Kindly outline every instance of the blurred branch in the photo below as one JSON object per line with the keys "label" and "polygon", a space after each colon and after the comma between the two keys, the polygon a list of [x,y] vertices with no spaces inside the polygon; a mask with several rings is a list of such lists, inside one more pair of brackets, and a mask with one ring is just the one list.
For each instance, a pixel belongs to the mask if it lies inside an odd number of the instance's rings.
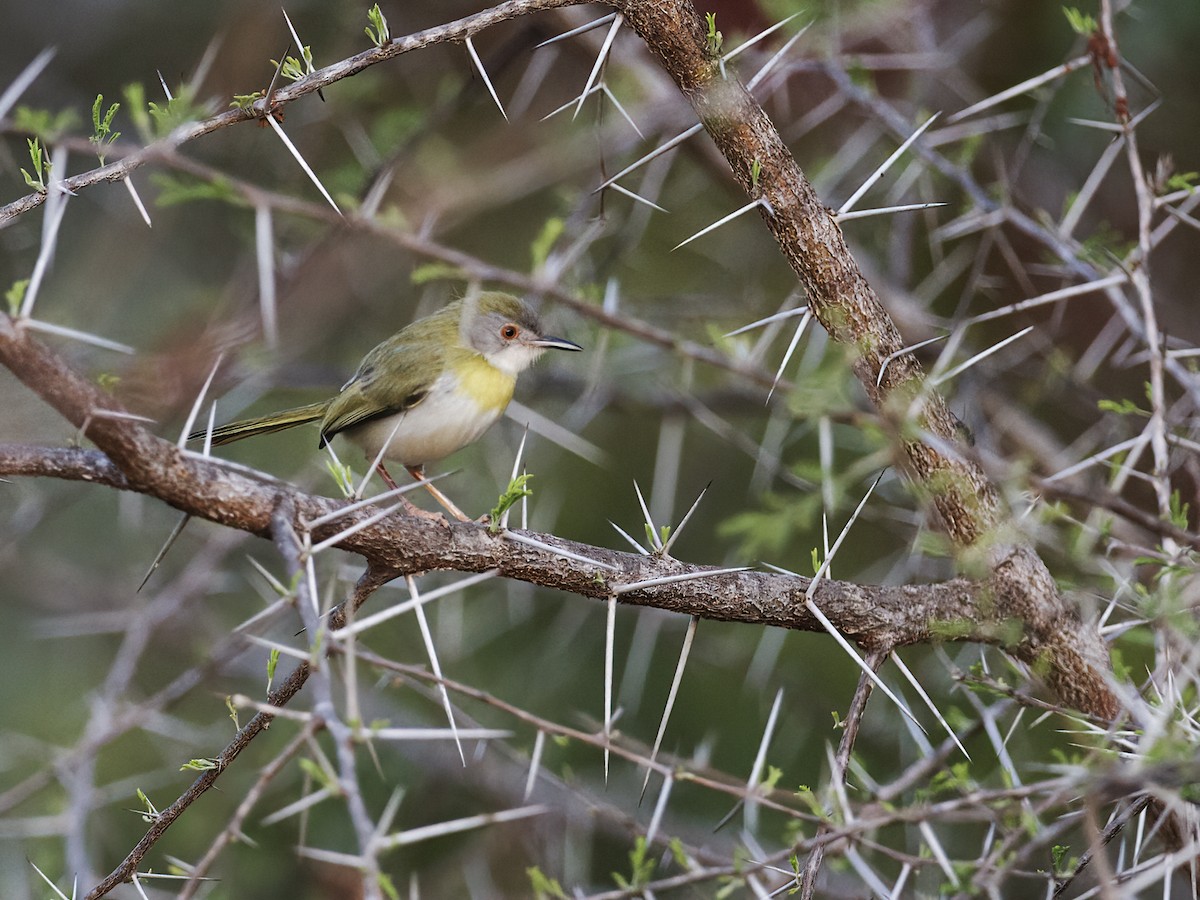
{"label": "blurred branch", "polygon": [[[580,0],[511,0],[476,14],[405,36],[396,38],[380,47],[373,48],[318,70],[243,108],[234,108],[200,121],[182,125],[160,140],[115,162],[54,182],[56,188],[73,192],[105,182],[120,182],[133,171],[178,146],[237,123],[262,118],[273,113],[280,106],[360,72],[373,65],[414,50],[443,43],[462,42],[487,27],[537,11],[576,5]],[[47,191],[36,191],[0,207],[0,226],[46,202]]]}

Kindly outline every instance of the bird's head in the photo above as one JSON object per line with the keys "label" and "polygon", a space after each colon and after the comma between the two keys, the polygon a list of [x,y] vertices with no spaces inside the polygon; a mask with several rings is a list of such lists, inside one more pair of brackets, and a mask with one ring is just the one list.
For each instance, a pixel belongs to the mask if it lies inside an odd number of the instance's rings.
{"label": "bird's head", "polygon": [[547,349],[578,351],[582,347],[569,340],[544,334],[536,313],[522,300],[512,295],[496,292],[483,292],[464,299],[460,327],[460,336],[463,344],[482,354],[489,363],[507,374],[514,376],[530,366]]}

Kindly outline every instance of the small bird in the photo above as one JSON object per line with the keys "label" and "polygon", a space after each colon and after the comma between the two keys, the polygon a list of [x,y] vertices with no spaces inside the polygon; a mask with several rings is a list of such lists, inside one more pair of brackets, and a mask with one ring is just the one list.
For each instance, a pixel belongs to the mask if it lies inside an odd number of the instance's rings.
{"label": "small bird", "polygon": [[[468,518],[424,477],[424,464],[441,459],[477,440],[503,413],[511,399],[518,374],[537,360],[546,349],[577,351],[583,349],[572,341],[544,334],[536,313],[522,300],[506,293],[484,292],[470,295],[410,324],[371,350],[364,358],[355,375],[330,399],[260,417],[228,423],[212,430],[212,444],[218,445],[311,422],[320,422],[319,447],[324,447],[339,433],[361,448],[391,489],[397,486],[382,463],[387,460],[401,463],[453,515],[464,522]],[[189,439],[204,438],[209,432],[202,430],[189,434]],[[410,506],[410,511],[433,516]]]}

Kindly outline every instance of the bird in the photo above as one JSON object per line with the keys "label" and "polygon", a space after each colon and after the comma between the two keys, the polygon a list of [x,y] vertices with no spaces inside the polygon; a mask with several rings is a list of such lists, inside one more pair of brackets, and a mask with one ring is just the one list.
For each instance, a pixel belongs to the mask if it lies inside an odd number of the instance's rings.
{"label": "bird", "polygon": [[[398,489],[383,463],[399,462],[454,516],[464,522],[470,519],[424,477],[424,467],[476,441],[502,415],[512,397],[517,377],[548,349],[580,351],[583,347],[566,339],[545,334],[537,314],[525,301],[508,293],[476,291],[406,326],[366,354],[353,377],[331,398],[263,416],[231,422],[211,430],[211,445],[220,445],[313,422],[319,423],[318,448],[324,448],[338,434],[359,447],[390,488]],[[428,513],[406,502],[407,512],[441,519],[438,514]],[[208,438],[208,429],[190,433],[189,440]]]}

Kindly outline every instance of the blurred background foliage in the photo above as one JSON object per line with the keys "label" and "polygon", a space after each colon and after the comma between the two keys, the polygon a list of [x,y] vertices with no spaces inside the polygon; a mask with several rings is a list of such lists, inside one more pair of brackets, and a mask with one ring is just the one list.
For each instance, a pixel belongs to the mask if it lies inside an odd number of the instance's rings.
{"label": "blurred background foliage", "polygon": [[[502,119],[461,46],[438,46],[392,60],[287,106],[284,128],[339,203],[353,209],[386,172],[380,220],[507,270],[542,273],[594,305],[618,295],[618,311],[771,375],[785,356],[795,319],[730,338],[725,333],[803,301],[785,261],[754,214],[672,252],[674,245],[746,202],[709,142],[701,135],[624,182],[670,211],[667,216],[595,185],[694,119],[628,31],[620,35],[605,80],[646,134],[645,140],[606,102],[544,117],[579,94],[603,32],[535,51],[533,45],[587,18],[574,10],[528,17],[481,32],[475,42],[510,116]],[[131,357],[60,339],[50,341],[173,440],[219,351],[218,420],[316,399],[339,387],[374,343],[465,291],[465,279],[382,236],[276,210],[273,217],[280,339],[271,347],[261,332],[254,211],[241,197],[166,160],[133,175],[154,223],[147,229],[122,186],[97,186],[70,200],[36,315],[136,347]],[[772,564],[811,575],[824,510],[834,535],[890,453],[844,360],[814,327],[805,333],[770,403],[762,381],[716,369],[543,301],[543,317],[590,352],[546,361],[522,380],[517,399],[587,442],[587,459],[548,436],[532,434],[526,465],[535,474],[529,526],[584,542],[627,548],[608,521],[644,539],[633,483],[640,483],[657,523],[676,522],[707,484],[705,499],[673,552],[682,559],[717,564]],[[245,557],[279,570],[270,546],[193,522],[143,593],[135,589],[178,515],[152,500],[71,483],[18,481],[0,486],[0,573],[7,622],[0,636],[0,789],[15,784],[84,739],[80,736],[131,625],[171,591],[182,599],[151,635],[123,702],[138,703],[193,666],[272,595]],[[812,116],[837,94],[821,68],[831,58],[862,87],[922,119],[932,110],[954,110],[1083,52],[1058,5],[1033,2],[763,2],[711,3],[728,46],[795,10],[812,25],[766,92],[766,106],[828,205],[836,208],[897,144],[876,120],[851,104]],[[176,92],[210,59],[193,96],[210,113],[267,84],[289,40],[277,3],[58,2],[2,5],[0,84],[7,84],[45,46],[58,53],[7,120],[0,152],[0,200],[24,194],[25,125],[75,138],[69,172],[95,165],[80,143],[95,95],[123,103],[115,125],[132,146],[129,84],[162,103],[158,72]],[[776,691],[783,690],[783,711],[767,757],[787,787],[818,784],[858,672],[825,637],[703,622],[663,749],[741,778],[748,774]],[[494,581],[429,609],[446,674],[558,722],[595,729],[602,714],[604,608],[574,596]],[[568,884],[600,885],[628,867],[629,829],[610,817],[588,818],[584,795],[646,823],[653,803],[636,804],[642,772],[618,762],[605,789],[598,752],[550,743],[543,765],[577,789],[564,828],[555,822],[448,838],[397,851],[386,859],[399,886],[418,873],[423,896],[527,895],[530,864]],[[1012,240],[1030,267],[1019,276],[975,234],[935,245],[928,237],[966,204],[949,179],[900,167],[861,206],[941,199],[949,208],[845,224],[851,246],[910,341],[932,336],[956,317],[1005,305],[1063,283],[1037,248]],[[996,394],[1025,411],[1028,426],[1062,448],[1095,424],[1098,397],[1142,397],[1140,370],[1102,366],[1083,384],[1072,369],[1107,320],[1088,299],[1062,310],[998,321],[970,335],[980,348],[1032,322],[1044,328],[956,383],[950,399],[999,473],[1041,466],[990,420]],[[266,651],[251,648],[96,754],[94,773],[58,772],[95,783],[83,841],[93,870],[108,872],[142,833],[134,788],[165,804],[191,779],[178,765],[214,753],[233,734],[222,697],[236,691],[261,696]],[[1050,91],[1010,102],[1016,125],[942,148],[1005,203],[1058,217],[1110,137],[1068,121],[1111,117],[1086,68]],[[1146,160],[1170,153],[1179,172],[1199,169],[1200,5],[1140,4],[1119,20],[1123,51],[1159,89],[1164,103],[1139,132]],[[405,788],[398,828],[510,805],[524,781],[524,758],[462,770],[451,744],[378,748],[378,772],[364,756],[361,769],[376,812],[395,784]],[[904,484],[889,474],[833,567],[837,579],[900,583],[943,577],[955,571]],[[653,739],[686,622],[652,610],[617,610],[617,674],[622,733],[647,744]],[[292,861],[298,827],[290,819],[227,851],[209,897],[346,897],[335,868]],[[270,129],[242,123],[181,147],[180,156],[260,189],[321,204],[316,191]],[[0,895],[45,896],[25,858],[68,881],[73,861],[54,822],[75,795],[50,789],[6,815],[48,818],[45,835],[0,825]],[[279,722],[159,846],[155,867],[200,853],[292,728]],[[472,515],[486,511],[506,482],[522,429],[509,421],[441,466],[447,491]],[[363,5],[297,0],[287,10],[319,67],[367,48]],[[226,455],[321,493],[337,493],[312,434],[287,433],[229,447]],[[1194,343],[1196,232],[1181,228],[1154,266],[1163,327]],[[1061,579],[1087,602],[1114,589],[1066,518],[1033,527]],[[0,372],[0,437],[67,445],[73,431],[10,376]],[[922,740],[876,697],[857,748],[866,770],[892,771],[922,754]],[[1133,240],[1134,210],[1128,185],[1116,179],[1102,189],[1076,235],[1093,235],[1101,258]],[[670,805],[671,832],[701,847],[735,838],[710,833],[732,801],[694,786],[679,785]],[[365,693],[364,719],[442,725],[437,698],[410,682]],[[0,287],[28,278],[40,247],[40,212],[0,230]],[[382,5],[395,37],[473,12],[479,3],[414,0]],[[903,654],[955,722],[972,714],[931,649]],[[373,651],[423,665],[421,635],[403,618],[370,636]],[[331,805],[308,818],[308,843],[351,851],[344,811]],[[1049,723],[1013,737],[1010,752],[1034,758],[1071,750]],[[297,799],[296,768],[267,791],[264,811]],[[324,570],[324,590],[339,591],[358,574],[351,558]],[[995,778],[995,761],[977,733],[973,779]],[[787,822],[763,812],[758,833],[783,841]],[[485,724],[514,727],[491,708],[464,703]],[[978,647],[946,648],[963,669],[980,659]],[[527,728],[510,743],[527,754],[535,735]]]}

